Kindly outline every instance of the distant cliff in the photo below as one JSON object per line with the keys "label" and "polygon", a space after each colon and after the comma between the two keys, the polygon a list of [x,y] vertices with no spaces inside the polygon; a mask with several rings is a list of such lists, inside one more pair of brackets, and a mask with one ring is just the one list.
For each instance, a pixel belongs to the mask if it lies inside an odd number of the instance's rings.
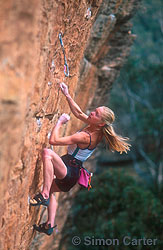
{"label": "distant cliff", "polygon": [[[41,152],[44,147],[49,147],[48,140],[48,134],[60,114],[64,112],[71,113],[65,99],[58,87],[58,83],[62,81],[67,82],[71,94],[84,111],[98,105],[104,104],[109,93],[110,88],[129,53],[134,35],[132,36],[130,20],[137,8],[139,0],[126,1],[118,0],[78,0],[74,1],[58,0],[38,1],[27,0],[17,1],[5,0],[0,5],[1,24],[0,29],[1,34],[0,39],[0,131],[1,135],[0,156],[0,188],[1,192],[0,219],[1,226],[0,249],[50,249],[57,249],[60,237],[60,233],[53,237],[48,238],[42,235],[35,236],[32,229],[32,225],[40,220],[45,215],[44,210],[29,207],[28,200],[29,196],[34,194],[42,186],[42,171]],[[76,187],[69,194],[60,194],[57,221],[60,232],[63,226],[74,195],[78,188]],[[75,131],[81,124],[71,115],[71,121],[62,129],[62,135],[69,134]],[[61,33],[69,71],[69,78],[64,73],[64,57],[59,38],[59,33]],[[55,147],[55,151],[60,154],[65,153],[65,148]]]}

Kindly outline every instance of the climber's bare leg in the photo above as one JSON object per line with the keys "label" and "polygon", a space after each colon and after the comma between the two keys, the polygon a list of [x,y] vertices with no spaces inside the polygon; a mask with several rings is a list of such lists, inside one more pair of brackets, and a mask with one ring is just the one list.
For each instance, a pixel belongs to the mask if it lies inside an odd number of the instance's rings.
{"label": "climber's bare leg", "polygon": [[[62,179],[66,176],[67,172],[67,168],[60,157],[53,151],[50,149],[46,149],[46,147],[43,151],[42,157],[43,161],[43,179],[44,177],[43,184],[43,189],[41,193],[42,194],[44,198],[48,199],[49,197],[50,188],[51,188],[54,178],[54,174],[58,179]],[[60,191],[59,188],[56,185],[55,189],[59,189],[55,191],[55,192]]]}
{"label": "climber's bare leg", "polygon": [[46,223],[47,225],[50,224],[51,224],[51,227],[55,226],[54,225],[56,213],[57,207],[58,204],[54,195],[52,194],[50,194],[50,200],[48,208],[48,219]]}
{"label": "climber's bare leg", "polygon": [[55,226],[54,225],[56,213],[57,208],[58,204],[55,197],[54,192],[61,192],[61,191],[57,186],[55,182],[55,180],[53,180],[53,181],[50,192],[50,200],[48,208],[48,218],[46,224],[48,224],[46,225],[51,224],[51,227]]}

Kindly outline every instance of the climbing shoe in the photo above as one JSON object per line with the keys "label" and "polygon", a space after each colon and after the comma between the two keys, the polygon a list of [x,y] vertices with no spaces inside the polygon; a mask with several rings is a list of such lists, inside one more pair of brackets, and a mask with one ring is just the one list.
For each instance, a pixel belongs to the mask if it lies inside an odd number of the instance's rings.
{"label": "climbing shoe", "polygon": [[44,224],[40,224],[38,227],[35,223],[33,226],[34,230],[38,231],[38,232],[47,234],[49,236],[53,233],[53,229],[57,227],[57,225],[56,225],[53,227],[51,227],[51,224],[48,224],[48,228],[47,229],[46,223],[42,223]]}
{"label": "climbing shoe", "polygon": [[49,204],[49,198],[47,199],[44,198],[41,193],[38,194],[34,196],[34,197],[30,199],[30,205],[33,206],[37,206],[41,205],[48,206]]}

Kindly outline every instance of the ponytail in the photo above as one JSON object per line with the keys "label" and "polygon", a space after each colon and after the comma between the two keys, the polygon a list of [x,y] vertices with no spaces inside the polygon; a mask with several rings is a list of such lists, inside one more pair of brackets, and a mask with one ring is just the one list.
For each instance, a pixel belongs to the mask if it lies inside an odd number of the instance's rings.
{"label": "ponytail", "polygon": [[130,146],[131,146],[130,144],[125,141],[127,141],[130,139],[126,137],[123,137],[119,135],[116,134],[112,125],[111,124],[107,125],[107,123],[103,128],[103,133],[106,141],[108,145],[110,151],[114,152],[115,151],[120,152],[121,155],[123,152],[127,153],[127,151],[130,151]]}

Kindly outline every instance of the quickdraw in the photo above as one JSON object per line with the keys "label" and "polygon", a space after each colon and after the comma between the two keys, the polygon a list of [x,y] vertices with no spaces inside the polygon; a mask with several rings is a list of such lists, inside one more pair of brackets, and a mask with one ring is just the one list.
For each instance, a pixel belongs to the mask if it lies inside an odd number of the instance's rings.
{"label": "quickdraw", "polygon": [[90,19],[91,15],[92,15],[91,10],[91,8],[89,7],[86,12],[85,17],[87,20]]}
{"label": "quickdraw", "polygon": [[62,39],[62,33],[59,33],[59,39],[61,44],[62,50],[64,57],[64,73],[66,77],[69,77],[69,70],[66,58],[65,53],[64,47]]}
{"label": "quickdraw", "polygon": [[88,185],[88,191],[92,188],[91,183],[90,185],[91,181],[91,176],[90,174]]}

